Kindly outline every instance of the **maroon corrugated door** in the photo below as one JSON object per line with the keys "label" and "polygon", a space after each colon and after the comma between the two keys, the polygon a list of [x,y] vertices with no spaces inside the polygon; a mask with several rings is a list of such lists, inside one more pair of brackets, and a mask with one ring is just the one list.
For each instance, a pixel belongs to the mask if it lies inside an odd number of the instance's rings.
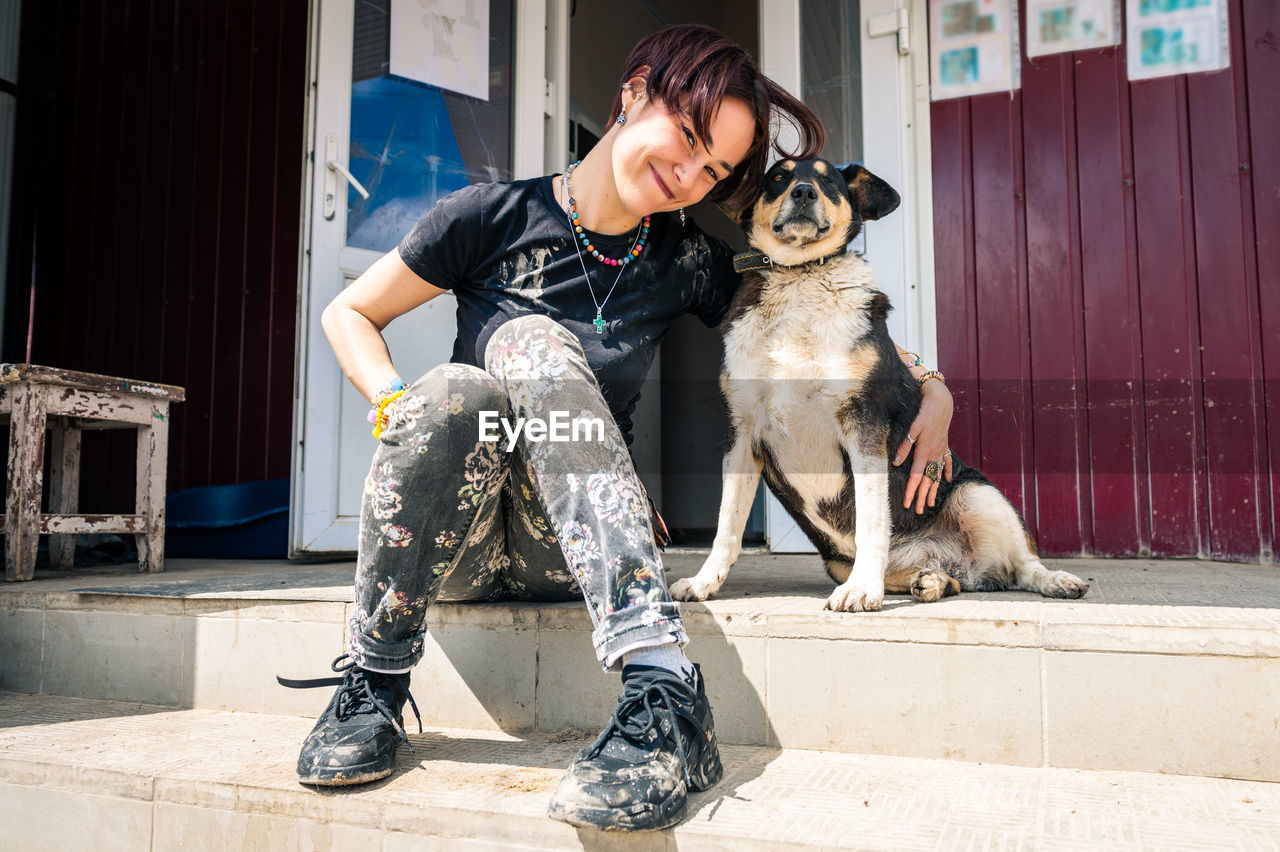
{"label": "maroon corrugated door", "polygon": [[1128,83],[1123,47],[1023,60],[1021,91],[934,103],[931,111],[940,359],[958,400],[952,446],[977,463],[1022,507],[1043,554],[1198,556],[1270,562],[1279,506],[1271,490],[1280,435],[1280,182],[1280,5],[1272,0],[1230,0],[1232,68],[1222,72]]}
{"label": "maroon corrugated door", "polygon": [[[170,492],[191,486],[289,477],[307,70],[308,10],[307,0],[200,0],[196,2],[95,0],[91,2],[24,2],[21,52],[23,92],[18,121],[17,172],[5,359],[25,359],[30,279],[36,279],[32,358],[36,363],[186,386],[187,400],[173,409],[168,484]],[[133,451],[128,434],[86,432],[80,508],[106,513],[133,505]]]}

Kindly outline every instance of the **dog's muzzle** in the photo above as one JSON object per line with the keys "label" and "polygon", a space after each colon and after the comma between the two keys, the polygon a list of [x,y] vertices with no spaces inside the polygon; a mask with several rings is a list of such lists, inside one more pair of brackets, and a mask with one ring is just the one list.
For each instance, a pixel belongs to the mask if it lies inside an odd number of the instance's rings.
{"label": "dog's muzzle", "polygon": [[818,191],[810,184],[798,184],[789,191],[771,228],[777,236],[781,237],[789,232],[792,238],[798,240],[811,240],[823,237],[830,229],[830,224],[821,205]]}

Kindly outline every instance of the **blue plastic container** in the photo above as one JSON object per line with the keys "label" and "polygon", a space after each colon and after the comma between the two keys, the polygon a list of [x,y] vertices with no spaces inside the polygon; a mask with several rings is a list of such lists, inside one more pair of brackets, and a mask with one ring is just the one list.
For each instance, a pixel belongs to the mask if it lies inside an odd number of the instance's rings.
{"label": "blue plastic container", "polygon": [[288,544],[289,479],[279,479],[226,485],[192,488],[170,495],[166,502],[166,557],[183,557],[261,559],[286,557]]}

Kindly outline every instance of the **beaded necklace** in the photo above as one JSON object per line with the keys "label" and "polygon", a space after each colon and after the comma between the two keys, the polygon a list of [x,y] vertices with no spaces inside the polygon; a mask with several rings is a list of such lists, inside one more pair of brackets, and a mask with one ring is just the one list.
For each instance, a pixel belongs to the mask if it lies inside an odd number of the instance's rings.
{"label": "beaded necklace", "polygon": [[[605,321],[602,316],[602,310],[616,288],[627,265],[640,255],[646,242],[650,226],[650,216],[644,217],[632,247],[624,257],[617,259],[606,257],[591,243],[579,221],[576,201],[571,192],[570,176],[580,161],[570,164],[562,178],[568,205],[569,224],[577,238],[574,243],[593,303],[596,308],[596,315],[592,322],[598,335],[604,333]],[[597,300],[579,243],[587,247],[588,252],[605,265],[619,267],[618,275],[603,300]]]}

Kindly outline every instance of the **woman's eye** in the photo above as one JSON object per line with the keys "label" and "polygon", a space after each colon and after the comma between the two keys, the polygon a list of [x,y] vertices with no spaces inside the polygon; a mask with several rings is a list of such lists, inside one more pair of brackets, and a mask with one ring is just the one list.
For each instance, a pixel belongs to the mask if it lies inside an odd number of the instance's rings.
{"label": "woman's eye", "polygon": [[719,178],[717,174],[714,169],[708,166],[704,169],[713,182],[718,182]]}
{"label": "woman's eye", "polygon": [[691,147],[695,147],[695,138],[692,132],[686,127],[682,127],[685,137],[686,141]]}

